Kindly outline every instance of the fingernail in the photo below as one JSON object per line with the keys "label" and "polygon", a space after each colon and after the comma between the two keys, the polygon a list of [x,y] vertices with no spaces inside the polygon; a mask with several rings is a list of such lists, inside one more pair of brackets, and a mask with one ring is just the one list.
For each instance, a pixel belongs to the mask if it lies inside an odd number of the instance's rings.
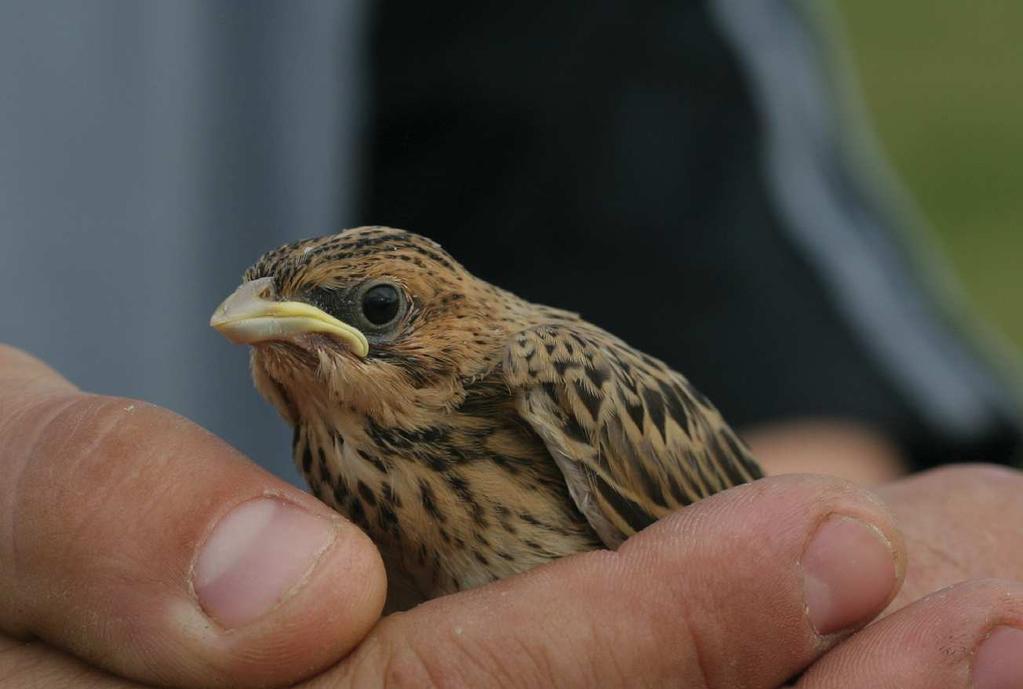
{"label": "fingernail", "polygon": [[897,582],[897,573],[892,547],[879,530],[853,518],[836,515],[826,520],[818,529],[803,555],[805,598],[810,622],[819,634],[826,635],[869,620],[880,613],[889,600]]}
{"label": "fingernail", "polygon": [[994,629],[978,648],[974,656],[973,679],[974,689],[1023,689],[1023,630],[1006,626],[1002,626]]}
{"label": "fingernail", "polygon": [[241,504],[220,520],[201,549],[193,573],[193,585],[201,605],[207,613],[225,627],[234,628],[247,624],[267,612],[303,582],[336,535],[336,528],[330,521],[313,515],[298,507],[275,498],[259,498]]}

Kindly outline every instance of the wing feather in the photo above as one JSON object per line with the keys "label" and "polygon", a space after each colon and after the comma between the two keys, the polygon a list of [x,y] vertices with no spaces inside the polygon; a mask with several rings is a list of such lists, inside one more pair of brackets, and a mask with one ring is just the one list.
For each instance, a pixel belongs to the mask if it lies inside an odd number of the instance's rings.
{"label": "wing feather", "polygon": [[503,374],[515,398],[519,413],[540,436],[563,473],[574,501],[607,546],[613,547],[632,534],[670,512],[732,486],[761,478],[762,471],[745,446],[709,401],[682,376],[659,361],[638,352],[602,330],[581,321],[537,326],[516,334],[505,350]]}

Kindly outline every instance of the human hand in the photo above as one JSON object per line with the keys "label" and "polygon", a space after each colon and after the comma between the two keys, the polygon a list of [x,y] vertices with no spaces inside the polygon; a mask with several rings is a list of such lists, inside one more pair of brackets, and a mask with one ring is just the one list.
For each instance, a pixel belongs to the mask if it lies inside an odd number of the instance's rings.
{"label": "human hand", "polygon": [[[776,478],[716,496],[655,525],[614,552],[601,551],[577,556],[483,588],[438,600],[377,622],[386,584],[378,554],[366,537],[323,505],[250,464],[218,439],[164,410],[143,403],[84,395],[33,358],[7,348],[0,351],[0,625],[0,682],[12,686],[270,686],[295,682],[321,671],[306,687],[384,686],[744,686],[771,689],[802,670],[889,603],[902,576],[902,544],[886,510],[871,496],[845,483],[813,477]],[[857,556],[861,570],[850,571],[848,558]]]}
{"label": "human hand", "polygon": [[[859,427],[834,423],[796,423],[762,430],[749,435],[757,455],[771,472],[814,471],[832,473],[868,483],[885,481],[877,490],[892,510],[905,537],[908,556],[907,580],[887,612],[897,614],[868,628],[817,663],[799,686],[841,686],[944,687],[967,686],[973,649],[992,629],[1006,625],[1022,630],[1020,612],[1023,596],[1023,573],[1023,473],[1003,467],[980,465],[949,466],[892,481],[902,471],[897,452],[884,438]],[[1023,633],[999,632],[988,649],[1002,648],[1004,656],[993,660],[992,651],[977,658],[988,656],[987,682],[995,682],[992,667],[1015,673],[1015,682],[989,686],[1023,686]],[[886,684],[877,682],[876,677],[887,677]]]}
{"label": "human hand", "polygon": [[808,472],[839,476],[872,486],[894,513],[906,539],[910,562],[906,582],[890,608],[890,612],[940,589],[965,580],[996,577],[1023,581],[1023,472],[1000,466],[976,464],[944,467],[906,477],[904,465],[895,446],[881,434],[862,426],[834,421],[801,421],[762,427],[745,434],[769,475]]}
{"label": "human hand", "polygon": [[1010,689],[1023,686],[1023,573],[1023,473],[1002,467],[965,465],[932,470],[882,486],[877,490],[895,515],[905,539],[908,556],[907,574],[902,588],[883,619],[865,628],[815,664],[796,685],[802,689],[860,687],[914,689],[969,687],[976,689]]}
{"label": "human hand", "polygon": [[813,666],[797,685],[802,688],[871,686],[877,689],[918,689],[968,687],[975,689],[1012,689],[1023,684],[1023,564],[1023,473],[1003,467],[968,465],[931,470],[878,488],[903,531],[909,560],[904,584],[884,619],[865,628]]}
{"label": "human hand", "polygon": [[877,490],[892,510],[905,537],[909,556],[909,563],[905,584],[888,610],[894,611],[919,598],[962,581],[984,578],[998,578],[1023,581],[1023,472],[1004,467],[984,465],[962,465],[941,468],[918,474],[881,486]]}

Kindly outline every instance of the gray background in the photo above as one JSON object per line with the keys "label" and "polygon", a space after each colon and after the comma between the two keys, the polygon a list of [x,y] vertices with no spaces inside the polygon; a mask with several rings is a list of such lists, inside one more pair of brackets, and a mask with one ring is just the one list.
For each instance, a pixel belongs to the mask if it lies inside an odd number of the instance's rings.
{"label": "gray background", "polygon": [[363,18],[358,2],[272,2],[92,0],[7,1],[0,3],[0,337],[43,358],[79,386],[95,392],[143,398],[182,413],[220,435],[264,465],[292,479],[288,429],[254,391],[248,378],[247,351],[230,345],[207,326],[212,309],[238,284],[242,270],[264,250],[299,237],[320,234],[357,222],[351,215],[362,87],[359,80]]}

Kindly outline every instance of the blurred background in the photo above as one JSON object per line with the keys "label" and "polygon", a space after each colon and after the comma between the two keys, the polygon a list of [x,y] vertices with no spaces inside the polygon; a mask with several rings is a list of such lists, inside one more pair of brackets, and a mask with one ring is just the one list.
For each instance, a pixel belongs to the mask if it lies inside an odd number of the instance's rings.
{"label": "blurred background", "polygon": [[[402,44],[375,43],[377,16],[415,16],[412,32],[422,37],[434,10],[424,5],[319,0],[231,2],[198,0],[164,3],[8,0],[0,9],[0,339],[39,355],[86,390],[149,399],[197,420],[266,466],[292,479],[287,430],[249,384],[245,352],[224,342],[207,327],[208,316],[258,254],[281,243],[366,222],[392,222],[359,200],[375,170],[368,156],[367,135],[387,112],[374,114],[373,72],[380,63],[420,65],[427,59]],[[1023,4],[1007,0],[973,4],[942,0],[839,0],[835,6],[791,0],[757,0],[756,7],[767,16],[787,15],[789,6],[813,6],[830,24],[818,37],[833,48],[833,63],[853,67],[840,112],[854,130],[864,123],[893,170],[870,168],[877,185],[908,188],[920,231],[953,269],[967,295],[966,309],[991,325],[987,338],[1023,345],[1019,276],[1023,258],[1023,83]],[[690,369],[671,359],[743,421],[743,395],[714,390],[715,366]],[[697,58],[716,59],[700,42],[705,31],[683,20],[678,35],[698,46]],[[603,1],[585,7],[592,24],[626,5]],[[707,14],[701,5],[678,2],[679,18]],[[719,13],[745,7],[730,0],[716,0]],[[401,129],[382,144],[406,145]],[[529,51],[542,78],[544,58]],[[769,384],[786,387],[784,369]],[[871,149],[871,141],[855,140],[853,148]],[[939,282],[954,294],[959,289],[944,277]],[[1006,368],[993,374],[1009,387]],[[483,35],[477,50],[494,49]],[[702,64],[686,66],[699,78]]]}
{"label": "blurred background", "polygon": [[973,306],[1020,348],[1023,344],[1023,121],[1023,4],[1009,0],[971,4],[947,0],[909,0],[893,3],[876,0],[839,0],[837,7],[866,106],[885,153],[930,225],[931,234],[960,278]]}

